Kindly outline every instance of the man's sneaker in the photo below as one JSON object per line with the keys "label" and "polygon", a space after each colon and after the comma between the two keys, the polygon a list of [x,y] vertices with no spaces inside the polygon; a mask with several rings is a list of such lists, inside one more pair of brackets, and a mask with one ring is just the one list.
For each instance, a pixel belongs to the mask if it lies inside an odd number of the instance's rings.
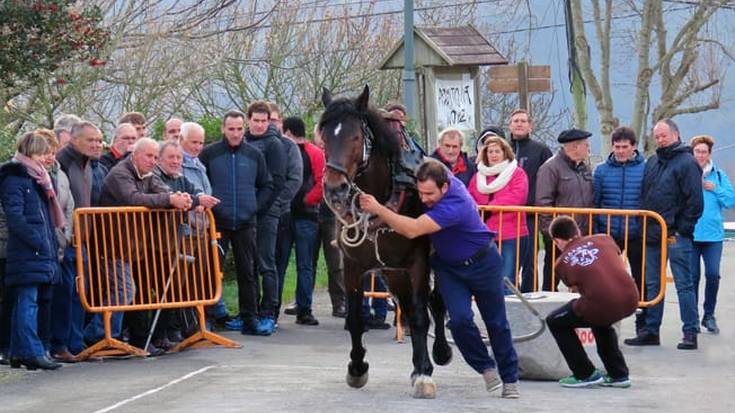
{"label": "man's sneaker", "polygon": [[304,312],[298,315],[297,316],[296,320],[296,324],[311,326],[315,326],[319,324],[318,320],[314,317],[310,310],[309,312]]}
{"label": "man's sneaker", "polygon": [[291,315],[297,315],[297,306],[295,302],[294,302],[284,308],[284,314]]}
{"label": "man's sneaker", "polygon": [[627,388],[631,387],[631,383],[630,378],[626,377],[614,379],[607,375],[604,375],[602,383],[601,381],[600,386],[606,387],[619,388]]}
{"label": "man's sneaker", "polygon": [[520,393],[518,387],[518,382],[514,382],[512,383],[503,383],[501,397],[507,399],[516,399],[520,398]]}
{"label": "man's sneaker", "polygon": [[565,377],[559,380],[559,384],[563,387],[572,388],[580,388],[591,387],[603,382],[603,378],[601,374],[596,369],[590,376],[584,379],[578,379],[573,375]]}
{"label": "man's sneaker", "polygon": [[635,337],[624,340],[624,344],[631,346],[660,346],[660,340],[659,336],[648,332],[643,332]]}
{"label": "man's sneaker", "polygon": [[486,370],[481,374],[485,382],[487,392],[493,392],[499,389],[504,385],[498,376],[496,369],[492,368]]}
{"label": "man's sneaker", "polygon": [[702,326],[706,328],[708,332],[715,334],[719,334],[720,330],[717,324],[714,316],[705,316],[701,322]]}
{"label": "man's sneaker", "polygon": [[238,318],[240,317],[236,317],[229,320],[224,323],[224,327],[226,330],[233,331],[238,331],[242,329],[243,325],[242,319]]}
{"label": "man's sneaker", "polygon": [[677,349],[682,350],[695,350],[698,348],[697,339],[697,334],[694,332],[685,332],[681,342],[677,345]]}
{"label": "man's sneaker", "polygon": [[268,336],[275,333],[276,329],[274,320],[268,317],[264,317],[259,320],[256,326],[256,331],[257,335]]}

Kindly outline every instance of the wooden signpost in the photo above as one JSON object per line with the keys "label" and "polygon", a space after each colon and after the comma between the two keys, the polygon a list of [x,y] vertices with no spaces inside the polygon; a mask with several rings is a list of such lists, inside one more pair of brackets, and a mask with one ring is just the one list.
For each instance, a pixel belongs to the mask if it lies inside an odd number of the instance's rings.
{"label": "wooden signpost", "polygon": [[519,93],[519,106],[524,109],[529,110],[529,93],[534,92],[546,92],[551,91],[551,67],[548,65],[529,65],[525,62],[521,62],[516,65],[500,66],[494,66],[489,68],[489,74],[490,78],[489,87],[490,91],[494,93]]}

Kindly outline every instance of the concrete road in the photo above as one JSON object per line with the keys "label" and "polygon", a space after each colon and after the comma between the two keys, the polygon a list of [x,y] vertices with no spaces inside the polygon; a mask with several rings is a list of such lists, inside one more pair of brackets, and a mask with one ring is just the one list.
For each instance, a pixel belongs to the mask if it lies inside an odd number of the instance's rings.
{"label": "concrete road", "polygon": [[[317,293],[315,313],[321,323],[317,328],[294,325],[293,317],[283,316],[278,333],[270,337],[251,337],[229,332],[225,335],[242,343],[242,349],[204,349],[147,359],[114,360],[68,365],[55,372],[30,372],[0,367],[0,412],[104,413],[147,412],[347,412],[354,411],[447,412],[553,412],[572,411],[616,412],[735,412],[735,283],[733,279],[735,244],[731,243],[725,247],[717,316],[722,330],[720,335],[700,334],[698,351],[678,351],[676,346],[681,334],[674,286],[669,284],[661,347],[635,348],[622,346],[630,368],[633,385],[630,389],[563,389],[555,382],[522,381],[520,400],[504,400],[485,392],[482,379],[465,364],[458,353],[450,366],[435,368],[434,377],[439,389],[435,400],[415,400],[410,397],[410,344],[397,344],[392,339],[393,331],[370,331],[365,337],[370,365],[370,382],[359,390],[349,388],[344,381],[349,349],[348,335],[343,329],[343,320],[330,317],[326,293]],[[630,336],[633,330],[632,319],[623,322],[623,336]]]}

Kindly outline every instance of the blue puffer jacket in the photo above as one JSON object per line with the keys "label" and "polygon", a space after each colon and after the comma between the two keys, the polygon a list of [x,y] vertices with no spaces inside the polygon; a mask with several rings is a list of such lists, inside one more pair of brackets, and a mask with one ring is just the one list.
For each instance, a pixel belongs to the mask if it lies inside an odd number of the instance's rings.
{"label": "blue puffer jacket", "polygon": [[[641,196],[641,209],[655,211],[663,217],[668,229],[668,235],[672,236],[676,233],[686,237],[693,237],[695,224],[703,212],[702,179],[702,171],[693,156],[691,147],[680,142],[667,147],[657,149],[656,154],[650,157],[646,163]],[[646,243],[659,243],[661,239],[661,230],[657,222],[649,219],[649,223]]]}
{"label": "blue puffer jacket", "polygon": [[707,242],[715,242],[724,240],[724,229],[723,224],[722,209],[727,209],[735,206],[735,192],[728,175],[714,164],[712,169],[708,175],[704,177],[704,181],[709,181],[714,183],[715,187],[714,191],[703,190],[704,204],[704,210],[702,215],[695,226],[694,237],[694,241]]}
{"label": "blue puffer jacket", "polygon": [[256,225],[257,221],[257,214],[268,208],[272,203],[273,188],[271,178],[267,169],[264,156],[255,148],[244,141],[237,147],[232,148],[224,138],[220,141],[206,146],[199,155],[199,159],[206,168],[208,177],[212,187],[212,195],[221,201],[213,210],[216,222],[218,228],[233,231],[244,227]]}
{"label": "blue puffer jacket", "polygon": [[8,234],[5,285],[10,286],[38,284],[55,284],[58,280],[57,242],[54,228],[49,215],[48,204],[44,190],[29,176],[25,167],[18,162],[9,162],[0,167],[0,194],[7,222]]}
{"label": "blue puffer jacket", "polygon": [[[623,163],[616,160],[614,154],[610,154],[607,161],[597,166],[594,172],[593,177],[594,207],[598,208],[635,210],[640,208],[640,195],[645,166],[644,158],[637,150],[633,159]],[[610,221],[610,234],[613,238],[622,240],[625,236],[625,216],[613,216]],[[640,217],[630,217],[628,224],[628,239],[635,239],[640,238],[641,234]],[[595,233],[607,233],[608,216],[598,215],[595,222]]]}

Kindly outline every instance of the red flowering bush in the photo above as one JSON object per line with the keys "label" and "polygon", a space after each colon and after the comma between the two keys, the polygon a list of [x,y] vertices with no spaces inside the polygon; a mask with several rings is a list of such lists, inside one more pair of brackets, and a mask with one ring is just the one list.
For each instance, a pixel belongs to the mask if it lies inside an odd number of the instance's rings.
{"label": "red flowering bush", "polygon": [[[75,9],[73,0],[5,0],[0,3],[0,81],[6,86],[13,86],[18,82],[35,80],[41,74],[54,72],[58,67],[69,62],[84,62],[92,66],[101,66],[106,64],[103,54],[109,42],[109,31],[102,26],[102,17],[100,9],[95,6],[88,6],[81,10]],[[59,84],[64,84],[63,78]]]}

